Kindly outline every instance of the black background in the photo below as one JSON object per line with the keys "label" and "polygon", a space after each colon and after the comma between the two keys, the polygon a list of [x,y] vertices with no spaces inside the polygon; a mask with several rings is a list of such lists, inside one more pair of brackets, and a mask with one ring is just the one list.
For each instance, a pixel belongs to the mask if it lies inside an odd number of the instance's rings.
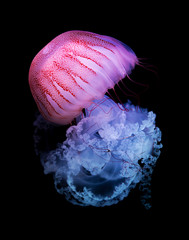
{"label": "black background", "polygon": [[[31,5],[22,6],[24,10],[17,12],[9,29],[14,32],[9,40],[14,42],[12,46],[15,63],[15,69],[11,87],[13,99],[13,104],[19,106],[16,112],[16,119],[12,116],[10,124],[15,132],[11,138],[13,148],[8,150],[14,154],[10,163],[14,174],[11,183],[11,198],[15,200],[11,205],[15,211],[14,219],[19,215],[23,222],[27,222],[31,218],[35,218],[35,223],[47,222],[47,226],[53,223],[60,224],[59,231],[65,231],[66,226],[73,225],[88,226],[88,229],[94,232],[93,223],[99,229],[103,229],[104,223],[108,226],[127,229],[127,224],[144,223],[148,224],[158,219],[160,223],[169,217],[173,207],[170,202],[171,194],[172,174],[170,170],[171,161],[168,156],[169,138],[168,124],[169,110],[169,91],[170,81],[168,76],[170,70],[167,61],[170,49],[169,41],[172,23],[165,7],[153,1],[153,5],[144,4],[129,6],[126,2],[124,6],[120,3],[110,5],[100,3],[74,4],[59,6],[53,2],[48,6]],[[128,198],[113,206],[101,208],[75,206],[66,201],[63,196],[59,195],[54,188],[52,175],[43,175],[43,170],[39,158],[35,156],[33,145],[33,123],[37,109],[28,85],[28,74],[31,61],[41,48],[58,35],[68,30],[84,30],[114,37],[125,43],[132,48],[138,57],[147,58],[146,62],[156,67],[157,74],[137,66],[130,77],[136,81],[149,84],[149,89],[141,97],[141,106],[153,111],[157,114],[157,126],[161,129],[163,148],[152,178],[152,200],[153,206],[151,210],[147,211],[141,205],[137,189],[130,192]],[[131,85],[131,89],[138,91],[137,86]],[[122,96],[123,100],[127,98]],[[117,88],[118,93],[121,94]]]}

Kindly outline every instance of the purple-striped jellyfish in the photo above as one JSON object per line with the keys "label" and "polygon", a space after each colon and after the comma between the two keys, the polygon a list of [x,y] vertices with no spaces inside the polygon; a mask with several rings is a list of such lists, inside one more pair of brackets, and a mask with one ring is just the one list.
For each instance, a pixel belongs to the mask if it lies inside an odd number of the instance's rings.
{"label": "purple-striped jellyfish", "polygon": [[78,31],[69,31],[58,36],[43,48],[35,57],[31,65],[29,75],[29,83],[34,98],[42,115],[49,121],[60,124],[68,124],[81,113],[82,109],[90,106],[93,100],[102,98],[109,88],[113,88],[115,84],[131,72],[137,62],[137,57],[131,49],[119,41],[113,38],[88,32]]}
{"label": "purple-striped jellyfish", "polygon": [[[84,31],[68,31],[55,38],[38,53],[32,62],[29,73],[29,82],[32,94],[43,117],[39,116],[34,123],[36,128],[35,140],[39,141],[38,132],[48,131],[51,122],[60,125],[70,124],[75,118],[76,124],[67,129],[66,135],[67,139],[56,148],[47,152],[41,152],[41,159],[45,173],[53,173],[56,188],[59,193],[64,194],[68,200],[74,204],[85,206],[89,205],[96,206],[105,206],[114,204],[125,198],[133,187],[140,182],[140,187],[145,193],[142,200],[146,208],[150,208],[149,198],[151,189],[147,188],[156,161],[160,154],[161,142],[161,131],[155,125],[155,114],[144,109],[133,106],[130,101],[124,104],[117,104],[104,94],[121,80],[129,75],[139,61],[134,52],[126,45],[114,38]],[[81,112],[85,108],[85,113]]]}

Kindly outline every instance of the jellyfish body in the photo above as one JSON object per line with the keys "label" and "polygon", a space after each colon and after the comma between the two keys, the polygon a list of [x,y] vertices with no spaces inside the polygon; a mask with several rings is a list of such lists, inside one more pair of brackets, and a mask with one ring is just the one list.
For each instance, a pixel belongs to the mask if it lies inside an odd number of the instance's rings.
{"label": "jellyfish body", "polygon": [[39,109],[44,118],[51,122],[59,124],[68,124],[81,113],[82,109],[90,106],[94,99],[101,99],[107,91],[127,75],[131,72],[137,62],[137,58],[135,54],[128,46],[117,40],[111,37],[101,35],[89,32],[81,31],[69,31],[58,36],[45,46],[36,56],[32,62],[29,73],[29,82],[31,91]]}
{"label": "jellyfish body", "polygon": [[[152,112],[148,112],[147,109],[138,109],[129,102],[124,105],[129,111],[125,111],[122,105],[117,104],[105,96],[102,100],[95,100],[93,104],[86,110],[86,117],[82,118],[76,125],[68,128],[66,135],[67,139],[55,149],[41,155],[41,159],[45,174],[53,173],[55,186],[58,192],[65,195],[68,201],[76,205],[101,207],[115,204],[126,197],[129,193],[131,189],[135,187],[137,183],[141,182],[141,186],[147,190],[149,189],[150,183],[150,178],[157,159],[160,154],[161,142],[161,131],[155,125],[155,119],[156,115]],[[145,204],[149,207],[150,197],[149,190],[145,196]],[[35,127],[44,126],[37,121],[36,120]],[[100,104],[101,107],[96,107]]]}
{"label": "jellyfish body", "polygon": [[[58,36],[43,48],[36,56],[32,62],[29,73],[29,82],[32,94],[42,115],[48,121],[46,122],[40,115],[34,123],[36,129],[34,134],[36,152],[40,155],[45,174],[52,173],[54,176],[54,183],[58,192],[65,195],[68,200],[74,204],[85,206],[91,205],[97,207],[111,205],[125,198],[136,184],[141,182],[141,187],[149,194],[150,178],[156,162],[160,154],[161,142],[161,131],[155,124],[155,114],[151,111],[134,106],[129,102],[125,104],[117,104],[105,95],[108,89],[113,88],[122,79],[129,74],[138,62],[136,55],[128,46],[113,38],[89,32],[79,31],[69,31]],[[70,123],[75,117],[76,125],[69,127],[66,133],[67,139],[54,149],[40,150],[42,138],[46,144],[50,122],[62,125]],[[144,196],[146,206],[150,206],[146,201],[150,195]],[[83,108],[85,108],[85,114],[81,114]],[[60,126],[52,126],[55,128]]]}

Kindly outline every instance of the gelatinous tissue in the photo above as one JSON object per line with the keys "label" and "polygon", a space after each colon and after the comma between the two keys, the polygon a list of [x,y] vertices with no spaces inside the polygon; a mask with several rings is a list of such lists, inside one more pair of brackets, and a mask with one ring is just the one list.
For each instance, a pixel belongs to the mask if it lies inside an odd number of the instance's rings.
{"label": "gelatinous tissue", "polygon": [[[29,74],[29,84],[34,98],[41,113],[34,122],[35,130],[34,136],[36,153],[40,155],[45,174],[53,173],[55,186],[58,192],[65,195],[66,199],[76,205],[101,207],[115,204],[127,197],[131,189],[138,184],[141,191],[141,200],[146,208],[150,208],[150,189],[151,176],[162,147],[161,140],[161,131],[155,124],[156,115],[151,111],[133,105],[129,100],[124,104],[116,103],[105,94],[124,78],[131,80],[129,75],[136,65],[140,65],[140,61],[132,50],[128,46],[114,38],[84,31],[69,31],[56,37],[39,52],[31,63]],[[41,142],[50,142],[48,138],[50,132],[57,131],[57,127],[52,124],[65,125],[73,123],[66,131],[66,140],[62,142],[57,142],[56,147],[48,146],[45,150],[41,146]]]}

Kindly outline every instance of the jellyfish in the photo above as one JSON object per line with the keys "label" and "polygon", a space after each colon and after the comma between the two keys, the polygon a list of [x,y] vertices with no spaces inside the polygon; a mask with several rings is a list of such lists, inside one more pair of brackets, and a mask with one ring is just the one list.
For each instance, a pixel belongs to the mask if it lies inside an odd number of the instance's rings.
{"label": "jellyfish", "polygon": [[140,183],[140,189],[144,192],[142,201],[146,208],[150,208],[150,190],[149,185],[154,167],[160,154],[161,145],[161,131],[155,124],[156,115],[151,111],[133,105],[129,100],[124,104],[116,103],[109,97],[105,95],[108,90],[113,88],[117,83],[130,74],[136,64],[139,64],[138,58],[130,47],[115,38],[84,31],[68,31],[56,37],[41,50],[32,61],[29,72],[29,83],[32,94],[41,113],[34,122],[35,130],[35,141],[37,147],[40,139],[49,129],[53,130],[60,125],[67,125],[74,122],[66,131],[66,140],[57,144],[56,148],[45,151],[39,151],[45,174],[53,173],[55,188],[60,194],[64,194],[67,200],[76,205],[102,207],[115,204],[127,197],[131,189]]}
{"label": "jellyfish", "polygon": [[58,36],[43,48],[36,56],[32,62],[29,73],[29,82],[31,91],[41,113],[48,121],[59,124],[68,124],[81,113],[82,109],[90,106],[93,100],[102,98],[109,88],[113,88],[115,84],[131,72],[137,62],[137,57],[131,49],[119,41],[110,37],[82,31],[69,31]]}

